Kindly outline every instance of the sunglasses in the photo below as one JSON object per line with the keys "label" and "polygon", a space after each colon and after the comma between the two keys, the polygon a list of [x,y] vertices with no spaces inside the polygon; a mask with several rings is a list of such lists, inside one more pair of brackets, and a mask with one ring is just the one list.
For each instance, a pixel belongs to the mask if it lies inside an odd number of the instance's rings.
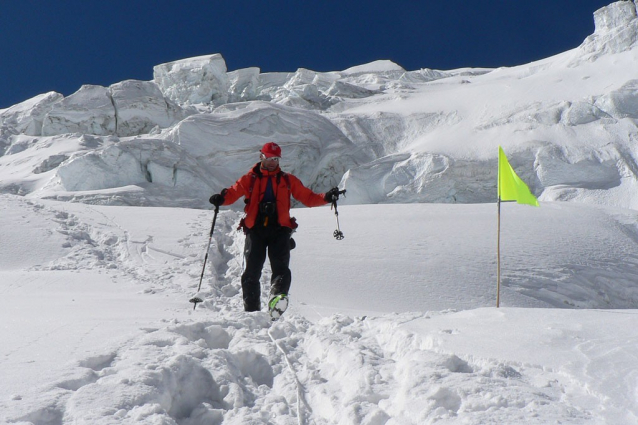
{"label": "sunglasses", "polygon": [[269,158],[262,154],[261,157],[262,160],[275,162],[279,162],[280,158],[278,157],[271,157]]}

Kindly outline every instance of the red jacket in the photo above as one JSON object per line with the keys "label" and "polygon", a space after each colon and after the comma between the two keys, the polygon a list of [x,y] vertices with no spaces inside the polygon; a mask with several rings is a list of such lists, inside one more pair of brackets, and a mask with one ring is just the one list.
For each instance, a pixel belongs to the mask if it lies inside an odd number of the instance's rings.
{"label": "red jacket", "polygon": [[246,206],[244,210],[246,214],[243,224],[248,228],[253,228],[259,212],[259,204],[265,194],[268,178],[272,179],[272,185],[276,200],[277,212],[279,224],[286,227],[294,228],[290,216],[290,195],[308,207],[314,207],[328,204],[324,199],[324,194],[318,194],[303,185],[301,181],[294,175],[285,173],[278,167],[275,171],[271,172],[261,168],[258,162],[248,173],[243,176],[232,186],[225,190],[224,196],[225,200],[223,205],[231,205],[241,197],[245,197]]}

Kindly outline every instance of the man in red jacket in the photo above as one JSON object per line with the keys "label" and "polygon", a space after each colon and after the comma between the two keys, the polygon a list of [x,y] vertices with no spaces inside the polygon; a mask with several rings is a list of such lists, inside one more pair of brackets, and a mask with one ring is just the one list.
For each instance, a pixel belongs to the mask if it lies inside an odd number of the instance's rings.
{"label": "man in red jacket", "polygon": [[304,186],[296,176],[283,172],[280,168],[281,148],[273,141],[264,145],[260,152],[260,161],[248,173],[243,176],[232,186],[211,197],[209,202],[216,206],[229,205],[245,196],[245,216],[242,223],[246,236],[244,252],[246,259],[246,267],[241,279],[245,311],[257,311],[261,310],[260,295],[260,278],[267,253],[269,258],[272,272],[269,307],[269,312],[274,319],[280,316],[288,306],[288,293],[291,283],[291,272],[289,267],[291,244],[291,235],[296,226],[295,219],[290,217],[290,195],[308,207],[321,206],[332,202],[340,197],[337,187],[323,194],[316,193]]}

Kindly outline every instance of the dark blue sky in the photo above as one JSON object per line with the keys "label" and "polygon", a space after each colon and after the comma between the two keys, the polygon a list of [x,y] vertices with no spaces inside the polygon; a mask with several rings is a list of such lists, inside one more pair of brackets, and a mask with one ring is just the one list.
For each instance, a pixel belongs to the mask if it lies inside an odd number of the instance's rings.
{"label": "dark blue sky", "polygon": [[390,59],[407,69],[512,66],[547,57],[578,46],[594,30],[593,12],[613,0],[533,0],[433,1],[319,0],[315,1],[241,0],[212,1],[198,0],[65,0],[61,1],[17,0],[2,3],[0,19],[0,108],[5,108],[43,92],[56,91],[68,96],[85,84],[109,85],[127,79],[151,80],[153,65],[203,54],[222,53],[229,70],[257,66],[264,72],[291,71],[301,68],[323,71],[339,70],[379,59]]}

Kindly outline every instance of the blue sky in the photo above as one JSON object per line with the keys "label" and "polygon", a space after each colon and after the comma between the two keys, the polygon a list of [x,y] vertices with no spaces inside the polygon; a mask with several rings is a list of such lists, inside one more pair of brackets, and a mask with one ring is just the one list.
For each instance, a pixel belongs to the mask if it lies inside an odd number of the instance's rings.
{"label": "blue sky", "polygon": [[41,93],[56,91],[68,96],[85,84],[109,85],[128,79],[151,80],[153,66],[165,62],[212,53],[222,53],[229,70],[257,66],[264,72],[291,71],[301,68],[323,71],[339,70],[380,59],[390,59],[407,69],[512,66],[547,57],[578,46],[594,30],[593,12],[613,1],[609,0],[491,0],[460,2],[419,0],[361,1],[207,0],[174,1],[170,0],[64,0],[56,2],[33,0],[11,0],[3,2],[0,20],[0,108],[5,108]]}

